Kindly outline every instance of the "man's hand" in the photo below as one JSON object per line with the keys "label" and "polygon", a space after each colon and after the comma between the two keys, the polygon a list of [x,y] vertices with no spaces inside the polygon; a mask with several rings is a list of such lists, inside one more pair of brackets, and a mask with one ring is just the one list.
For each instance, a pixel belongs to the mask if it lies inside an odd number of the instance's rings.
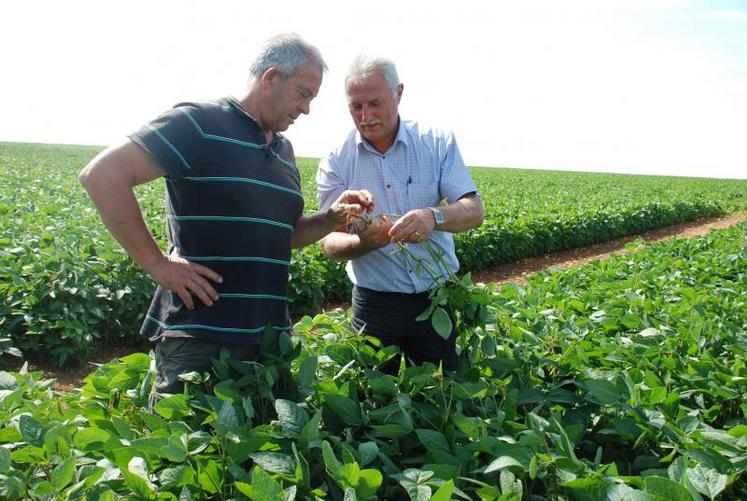
{"label": "man's hand", "polygon": [[357,233],[361,242],[365,249],[372,250],[382,247],[391,243],[389,232],[393,225],[389,219],[385,216],[376,219]]}
{"label": "man's hand", "polygon": [[332,225],[335,231],[346,231],[346,224],[356,219],[365,213],[371,213],[374,208],[374,202],[373,197],[368,190],[345,190],[337,199],[326,212],[325,217],[326,221]]}
{"label": "man's hand", "polygon": [[177,294],[189,310],[194,309],[193,294],[199,298],[206,306],[210,306],[219,299],[219,295],[208,280],[221,284],[223,280],[221,276],[205,266],[191,262],[179,256],[175,249],[169,256],[164,256],[150,272],[153,279],[161,286]]}
{"label": "man's hand", "polygon": [[415,209],[408,212],[393,225],[389,231],[389,236],[392,242],[420,243],[426,240],[435,229],[435,219],[431,209]]}

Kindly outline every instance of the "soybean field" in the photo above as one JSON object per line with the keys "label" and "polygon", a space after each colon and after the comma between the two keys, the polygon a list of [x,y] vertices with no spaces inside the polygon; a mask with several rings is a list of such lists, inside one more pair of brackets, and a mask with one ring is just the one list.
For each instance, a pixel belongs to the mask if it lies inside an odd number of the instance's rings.
{"label": "soybean field", "polygon": [[[10,143],[0,143],[0,171],[3,179],[0,206],[0,347],[50,357],[60,365],[88,360],[96,341],[106,339],[124,343],[137,342],[137,333],[155,286],[109,235],[77,179],[77,173],[102,148],[96,147]],[[484,226],[457,236],[456,245],[463,272],[476,271],[522,258],[586,245],[693,219],[747,210],[747,181],[559,172],[489,168],[471,168],[487,211]],[[290,272],[289,309],[294,316],[316,313],[325,301],[347,299],[351,288],[342,263],[326,260],[317,244],[295,252]],[[160,181],[136,188],[147,223],[159,242],[165,247],[164,185]],[[317,159],[298,159],[307,213],[317,208],[314,179]]]}

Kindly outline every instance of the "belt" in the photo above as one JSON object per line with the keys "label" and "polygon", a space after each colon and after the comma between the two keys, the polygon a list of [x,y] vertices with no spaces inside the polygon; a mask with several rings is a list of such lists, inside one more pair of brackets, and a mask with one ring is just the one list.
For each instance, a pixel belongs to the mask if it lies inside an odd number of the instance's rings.
{"label": "belt", "polygon": [[354,286],[356,290],[361,292],[365,294],[374,295],[378,295],[383,297],[400,298],[405,299],[428,298],[430,291],[426,291],[418,293],[391,292],[389,291],[379,291],[358,286]]}

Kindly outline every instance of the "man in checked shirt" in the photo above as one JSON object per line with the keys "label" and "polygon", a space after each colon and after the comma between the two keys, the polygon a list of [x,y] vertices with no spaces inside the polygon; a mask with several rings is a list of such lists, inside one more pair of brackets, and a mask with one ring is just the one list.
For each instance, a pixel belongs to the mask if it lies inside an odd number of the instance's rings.
{"label": "man in checked shirt", "polygon": [[[346,190],[368,190],[376,201],[375,214],[399,214],[398,219],[376,218],[372,224],[357,234],[332,232],[322,240],[322,246],[329,259],[348,260],[347,272],[354,285],[352,300],[352,322],[354,326],[381,340],[383,344],[399,346],[408,363],[442,362],[445,370],[456,369],[455,328],[447,340],[438,335],[429,320],[415,321],[428,305],[428,291],[438,285],[432,276],[421,271],[396,248],[396,243],[413,244],[408,246],[410,252],[446,277],[447,272],[436,264],[423,244],[427,240],[437,252],[442,253],[450,271],[455,272],[459,266],[454,250],[453,233],[463,232],[483,224],[484,210],[477,189],[465,166],[453,134],[401,119],[398,108],[403,92],[394,63],[384,58],[358,57],[352,64],[345,82],[348,107],[355,126],[341,145],[320,161],[317,180],[320,211],[330,207],[338,196]],[[401,361],[396,356],[381,369],[387,373],[397,373]],[[443,198],[450,202],[443,207],[439,203]]]}

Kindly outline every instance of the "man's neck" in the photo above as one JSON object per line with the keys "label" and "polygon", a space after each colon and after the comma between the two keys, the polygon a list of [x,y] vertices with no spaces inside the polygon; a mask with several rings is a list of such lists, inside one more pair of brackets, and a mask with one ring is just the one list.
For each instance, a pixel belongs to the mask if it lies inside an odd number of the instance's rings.
{"label": "man's neck", "polygon": [[274,136],[273,131],[267,128],[263,123],[261,119],[260,107],[255,94],[250,91],[242,98],[237,101],[244,111],[254,119],[264,133],[267,145],[271,143]]}

